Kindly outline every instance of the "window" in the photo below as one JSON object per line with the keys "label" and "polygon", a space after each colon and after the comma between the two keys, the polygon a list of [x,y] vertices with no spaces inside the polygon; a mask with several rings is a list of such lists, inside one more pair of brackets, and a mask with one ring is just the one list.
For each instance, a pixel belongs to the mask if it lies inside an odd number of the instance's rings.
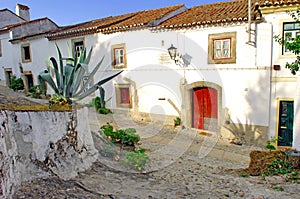
{"label": "window", "polygon": [[80,51],[81,53],[84,49],[84,42],[83,38],[79,38],[81,39],[73,39],[72,42],[72,51],[75,56],[75,52],[78,52],[77,56],[79,57],[80,55]]}
{"label": "window", "polygon": [[[300,23],[294,22],[285,22],[287,23],[283,23],[283,34],[284,38],[282,38],[288,42],[292,40],[292,38],[295,38],[299,36],[300,34]],[[282,52],[282,54],[292,54],[292,52],[291,52],[283,46],[282,49],[283,47]]]}
{"label": "window", "polygon": [[208,63],[211,64],[225,64],[236,63],[236,32],[228,32],[230,33],[210,34],[208,38]]}
{"label": "window", "polygon": [[0,42],[0,57],[2,57],[2,52],[1,39]]}
{"label": "window", "polygon": [[115,86],[116,90],[116,95],[117,107],[124,108],[131,108],[131,100],[130,89],[130,85],[128,84],[120,84]]}
{"label": "window", "polygon": [[119,44],[121,45],[116,45],[112,46],[112,64],[113,68],[126,68],[126,57],[125,44]]}
{"label": "window", "polygon": [[21,51],[22,51],[21,53],[22,57],[22,61],[23,63],[30,62],[31,62],[31,55],[30,46],[29,44],[25,44],[21,46]]}

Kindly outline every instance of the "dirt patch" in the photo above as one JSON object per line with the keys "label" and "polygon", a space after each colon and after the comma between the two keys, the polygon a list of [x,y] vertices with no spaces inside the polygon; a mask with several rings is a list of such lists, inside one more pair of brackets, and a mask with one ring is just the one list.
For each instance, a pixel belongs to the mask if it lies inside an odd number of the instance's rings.
{"label": "dirt patch", "polygon": [[[245,171],[249,173],[249,175],[253,176],[257,176],[262,175],[275,163],[273,162],[278,162],[278,167],[279,169],[285,166],[287,166],[292,169],[298,171],[296,170],[300,170],[300,157],[298,156],[291,156],[286,154],[286,151],[280,150],[275,150],[273,151],[252,151],[250,154],[250,163],[248,168],[243,171]],[[285,163],[289,163],[288,165],[284,165]]]}

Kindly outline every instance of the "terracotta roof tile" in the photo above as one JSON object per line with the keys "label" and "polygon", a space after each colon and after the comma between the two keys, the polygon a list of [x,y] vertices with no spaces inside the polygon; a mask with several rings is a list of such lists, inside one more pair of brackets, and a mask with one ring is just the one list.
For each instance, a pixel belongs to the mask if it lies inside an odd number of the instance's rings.
{"label": "terracotta roof tile", "polygon": [[48,40],[53,40],[67,38],[77,36],[81,36],[98,32],[107,33],[117,32],[146,27],[150,23],[154,21],[162,18],[166,15],[184,6],[183,4],[179,4],[181,5],[171,6],[167,7],[153,10],[148,10],[132,13],[116,16],[112,16],[91,21],[66,27],[62,27],[57,31],[47,36]]}
{"label": "terracotta roof tile", "polygon": [[[239,1],[222,2],[197,6],[191,8],[181,14],[174,17],[166,21],[161,24],[156,28],[166,28],[170,29],[179,28],[183,28],[195,26],[219,24],[232,22],[243,21],[248,21],[248,0],[241,0]],[[259,19],[260,17],[255,10],[255,4],[253,1],[252,6],[252,19]]]}
{"label": "terracotta roof tile", "polygon": [[120,23],[116,23],[116,24],[109,27],[110,31],[104,30],[102,30],[102,32],[109,33],[119,31],[124,31],[129,30],[133,28],[138,28],[147,27],[153,22],[157,20],[161,19],[170,13],[182,7],[184,7],[185,8],[183,4],[179,4],[179,5],[172,6],[151,10],[147,10],[138,12],[131,18]]}
{"label": "terracotta roof tile", "polygon": [[267,1],[263,1],[259,2],[260,7],[265,7],[278,6],[291,5],[300,4],[300,0],[265,0]]}

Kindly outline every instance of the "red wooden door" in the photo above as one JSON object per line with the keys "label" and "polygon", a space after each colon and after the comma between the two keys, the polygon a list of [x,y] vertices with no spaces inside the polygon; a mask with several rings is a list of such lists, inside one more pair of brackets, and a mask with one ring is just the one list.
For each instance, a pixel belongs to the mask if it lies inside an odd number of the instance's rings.
{"label": "red wooden door", "polygon": [[219,118],[218,117],[218,93],[216,89],[205,87],[201,87],[203,88],[197,88],[193,90],[193,127],[195,128],[202,129],[206,130],[209,129],[210,119],[214,118],[215,119]]}

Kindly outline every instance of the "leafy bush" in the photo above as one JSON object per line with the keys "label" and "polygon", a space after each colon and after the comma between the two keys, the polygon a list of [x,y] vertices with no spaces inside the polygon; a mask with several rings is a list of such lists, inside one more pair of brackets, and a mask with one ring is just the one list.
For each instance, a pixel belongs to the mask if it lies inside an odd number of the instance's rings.
{"label": "leafy bush", "polygon": [[174,125],[175,127],[180,125],[181,123],[181,119],[178,117],[177,116],[174,120]]}
{"label": "leafy bush", "polygon": [[265,148],[271,150],[276,150],[276,146],[275,146],[277,141],[278,141],[282,138],[278,136],[274,137],[272,137],[272,139],[267,141]]}
{"label": "leafy bush", "polygon": [[145,153],[145,149],[140,149],[136,151],[127,152],[125,155],[125,156],[127,160],[127,164],[132,167],[140,171],[144,170],[145,168],[145,166],[149,159],[148,155]]}
{"label": "leafy bush", "polygon": [[40,86],[41,85],[37,85],[30,87],[28,90],[28,91],[31,95],[31,97],[35,98],[39,98],[37,99],[41,98],[42,90]]}
{"label": "leafy bush", "polygon": [[104,103],[105,104],[102,99],[98,96],[92,99],[92,105],[96,110],[97,112],[101,114],[105,114],[112,113],[110,109],[109,109],[104,106],[103,108]]}
{"label": "leafy bush", "polygon": [[9,88],[13,89],[14,91],[19,90],[23,90],[24,88],[24,83],[22,79],[23,78],[17,78],[14,76],[12,76],[10,80],[10,84]]}
{"label": "leafy bush", "polygon": [[140,136],[136,134],[136,130],[132,128],[128,128],[124,130],[122,129],[121,129],[114,131],[113,126],[108,123],[104,125],[100,128],[102,129],[104,134],[110,141],[114,143],[118,143],[122,145],[129,146],[135,146],[140,140]]}

